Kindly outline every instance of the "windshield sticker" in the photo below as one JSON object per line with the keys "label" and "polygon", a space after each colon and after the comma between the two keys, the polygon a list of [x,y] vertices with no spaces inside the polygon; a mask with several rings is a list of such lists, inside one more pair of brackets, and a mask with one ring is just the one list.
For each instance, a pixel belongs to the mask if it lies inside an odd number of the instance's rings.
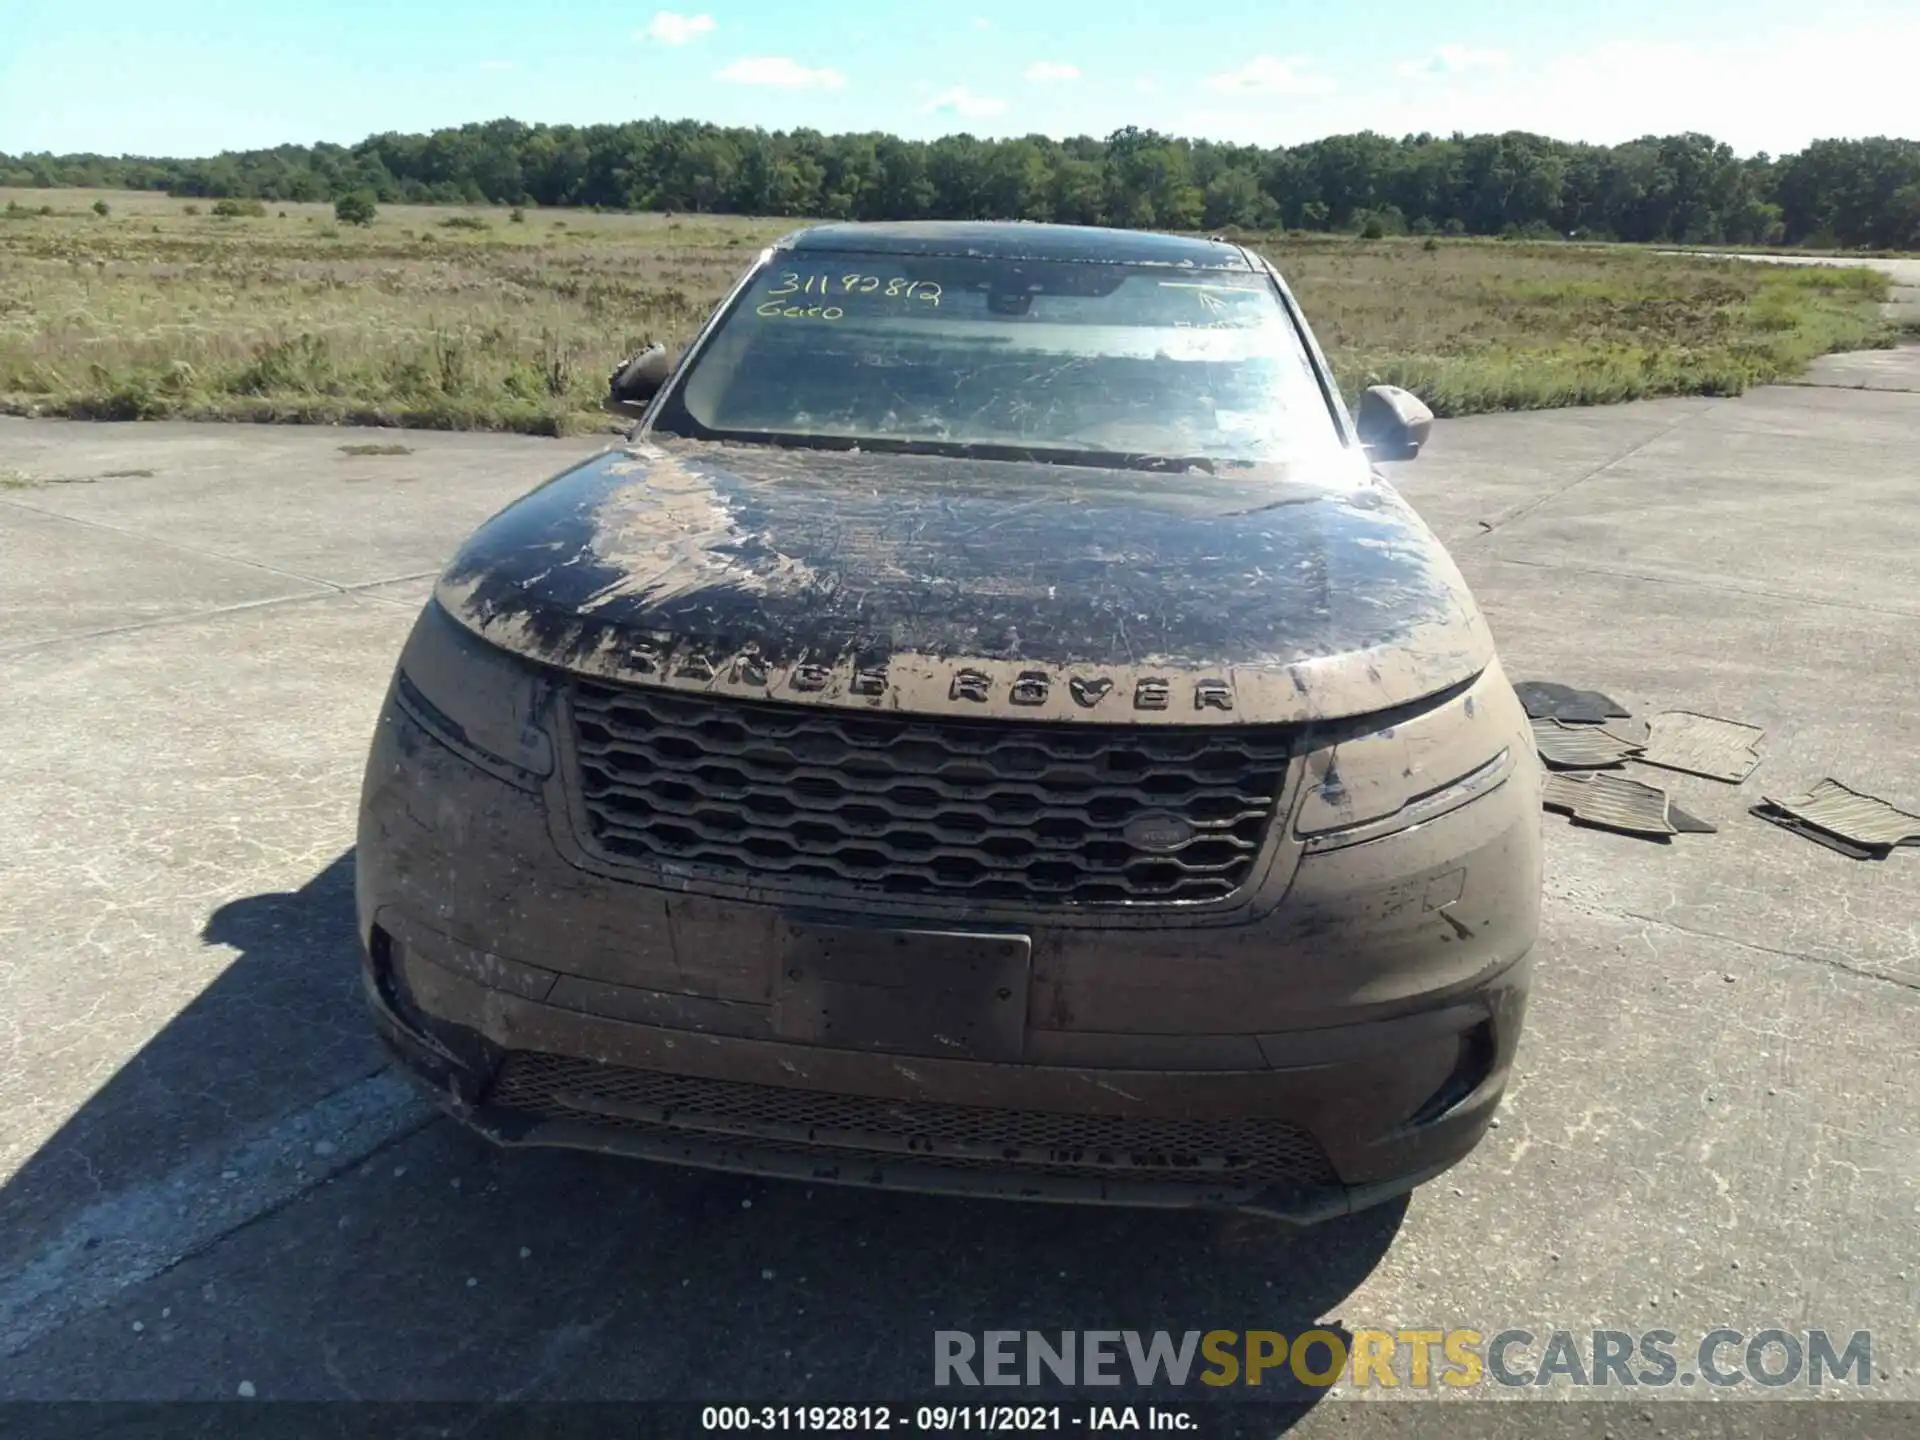
{"label": "windshield sticker", "polygon": [[824,274],[802,276],[795,272],[782,272],[779,283],[763,293],[771,300],[796,295],[818,295],[882,294],[888,298],[911,298],[938,307],[943,291],[938,282],[858,273],[843,274],[837,277]]}

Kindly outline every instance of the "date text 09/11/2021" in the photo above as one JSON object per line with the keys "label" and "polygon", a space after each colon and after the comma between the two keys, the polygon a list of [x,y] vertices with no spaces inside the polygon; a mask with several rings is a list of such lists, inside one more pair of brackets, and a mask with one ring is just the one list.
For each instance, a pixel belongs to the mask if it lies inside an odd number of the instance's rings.
{"label": "date text 09/11/2021", "polygon": [[1197,1428],[1193,1417],[1183,1410],[1125,1405],[1106,1405],[1081,1407],[1001,1405],[891,1407],[887,1405],[809,1406],[704,1406],[701,1417],[703,1431],[792,1431],[858,1433],[1040,1433],[1126,1431],[1190,1432]]}

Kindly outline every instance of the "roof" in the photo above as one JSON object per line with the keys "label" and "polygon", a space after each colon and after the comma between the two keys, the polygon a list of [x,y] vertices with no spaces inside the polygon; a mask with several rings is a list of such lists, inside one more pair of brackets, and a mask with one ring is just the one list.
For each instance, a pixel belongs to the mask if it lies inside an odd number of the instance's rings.
{"label": "roof", "polygon": [[1241,248],[1223,241],[1142,231],[1008,221],[990,222],[923,221],[874,223],[828,223],[793,232],[778,244],[795,252],[851,253],[1076,261],[1097,263],[1173,265],[1198,269],[1245,270],[1252,268]]}

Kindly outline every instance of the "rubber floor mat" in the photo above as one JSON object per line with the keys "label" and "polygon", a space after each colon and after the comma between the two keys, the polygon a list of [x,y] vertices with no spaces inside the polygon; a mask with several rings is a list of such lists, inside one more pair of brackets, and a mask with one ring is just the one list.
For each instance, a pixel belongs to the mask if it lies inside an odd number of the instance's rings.
{"label": "rubber floor mat", "polygon": [[1750,808],[1750,814],[1850,858],[1861,860],[1882,859],[1892,851],[1890,846],[1873,847],[1862,845],[1825,831],[1770,803],[1763,803]]}
{"label": "rubber floor mat", "polygon": [[1690,823],[1683,827],[1674,821],[1670,797],[1660,788],[1617,774],[1599,773],[1587,775],[1560,774],[1548,776],[1542,791],[1544,808],[1565,812],[1578,822],[1640,836],[1666,837],[1705,825],[1690,815],[1683,817]]}
{"label": "rubber floor mat", "polygon": [[1631,713],[1600,691],[1578,689],[1554,682],[1524,681],[1513,686],[1529,717],[1536,719],[1552,718],[1577,723],[1596,723],[1612,718],[1625,718]]}
{"label": "rubber floor mat", "polygon": [[1678,710],[1662,712],[1651,717],[1645,749],[1635,757],[1646,764],[1736,784],[1745,780],[1760,763],[1756,745],[1765,732],[1760,728],[1713,716]]}
{"label": "rubber floor mat", "polygon": [[1649,723],[1643,718],[1608,719],[1601,727],[1607,733],[1624,742],[1637,748],[1645,748],[1649,734]]}
{"label": "rubber floor mat", "polygon": [[1901,811],[1886,802],[1827,778],[1804,795],[1788,797],[1763,796],[1764,803],[1819,829],[1865,847],[1881,850],[1904,844],[1920,843],[1920,816]]}
{"label": "rubber floor mat", "polygon": [[1608,733],[1604,727],[1593,725],[1569,725],[1550,718],[1535,718],[1531,723],[1537,749],[1542,758],[1550,767],[1562,769],[1600,769],[1619,766],[1625,759],[1639,755],[1639,747],[1631,745]]}
{"label": "rubber floor mat", "polygon": [[1585,794],[1588,777],[1584,775],[1550,772],[1545,777],[1542,790],[1542,802],[1545,809],[1570,813],[1575,809]]}

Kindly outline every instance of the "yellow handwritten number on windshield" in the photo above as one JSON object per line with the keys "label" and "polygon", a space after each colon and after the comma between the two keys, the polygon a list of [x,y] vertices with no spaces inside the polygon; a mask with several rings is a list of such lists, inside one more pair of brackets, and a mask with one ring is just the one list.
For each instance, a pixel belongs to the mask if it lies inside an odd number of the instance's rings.
{"label": "yellow handwritten number on windshield", "polygon": [[[887,298],[911,298],[938,307],[943,293],[939,284],[931,281],[850,273],[839,277],[840,294],[873,294],[882,291]],[[802,276],[794,272],[782,272],[779,285],[764,292],[770,301],[798,294],[827,296],[831,291],[832,277],[824,275]],[[755,313],[772,314],[764,306]]]}
{"label": "yellow handwritten number on windshield", "polygon": [[757,306],[755,312],[759,316],[770,318],[815,318],[827,320],[840,320],[845,312],[840,306],[814,306],[784,305],[778,300],[772,300]]}
{"label": "yellow handwritten number on windshield", "polygon": [[885,294],[889,297],[903,297],[920,299],[937,307],[943,292],[937,283],[930,281],[908,281],[902,278],[895,278],[888,282]]}

